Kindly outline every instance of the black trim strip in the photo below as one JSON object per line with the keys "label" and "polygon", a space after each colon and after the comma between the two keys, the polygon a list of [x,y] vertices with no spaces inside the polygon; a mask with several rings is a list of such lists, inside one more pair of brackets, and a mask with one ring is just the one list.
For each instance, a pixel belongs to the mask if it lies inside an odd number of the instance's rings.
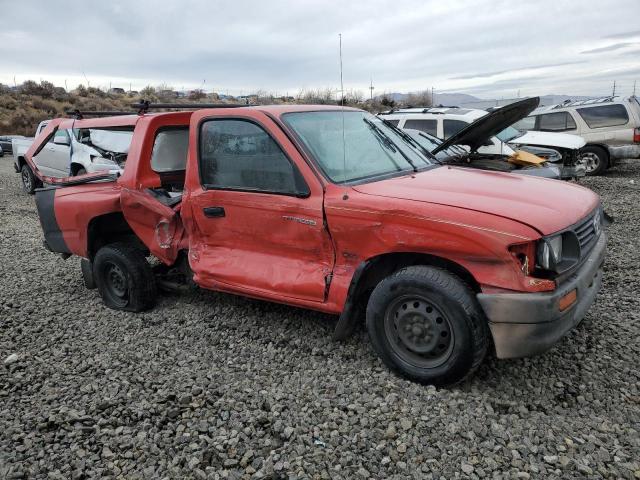
{"label": "black trim strip", "polygon": [[53,252],[71,254],[71,252],[66,244],[62,232],[56,220],[54,206],[55,196],[57,189],[53,188],[41,189],[36,191],[35,198],[36,204],[41,225],[44,235],[47,248]]}

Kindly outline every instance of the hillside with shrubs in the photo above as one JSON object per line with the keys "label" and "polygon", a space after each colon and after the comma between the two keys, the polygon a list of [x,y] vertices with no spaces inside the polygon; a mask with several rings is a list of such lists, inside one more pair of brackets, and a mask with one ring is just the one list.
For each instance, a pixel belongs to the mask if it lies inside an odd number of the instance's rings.
{"label": "hillside with shrubs", "polygon": [[215,93],[209,93],[196,89],[187,93],[177,92],[165,85],[157,87],[148,86],[138,92],[127,92],[121,89],[104,90],[99,88],[80,85],[72,91],[68,91],[47,81],[26,81],[15,88],[0,84],[0,135],[19,135],[32,136],[38,123],[43,120],[67,115],[66,111],[75,110],[132,111],[131,105],[142,100],[165,103],[225,103],[236,104],[240,103],[263,104],[297,103],[302,104],[341,104],[376,112],[410,104],[416,106],[430,106],[430,98],[427,91],[409,95],[404,104],[398,104],[385,94],[366,101],[360,91],[345,91],[344,99],[340,99],[335,90],[327,88],[302,90],[294,97],[275,96],[263,91],[258,91],[254,94],[241,97],[222,96]]}

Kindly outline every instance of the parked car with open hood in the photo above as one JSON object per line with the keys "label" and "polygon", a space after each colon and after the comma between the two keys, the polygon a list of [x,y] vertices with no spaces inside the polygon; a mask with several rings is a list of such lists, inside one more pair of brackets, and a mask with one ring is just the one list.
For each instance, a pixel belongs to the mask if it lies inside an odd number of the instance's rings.
{"label": "parked car with open hood", "polygon": [[586,140],[586,146],[581,149],[581,157],[589,176],[602,174],[606,169],[614,165],[616,159],[640,157],[640,100],[635,95],[630,97],[611,96],[588,100],[570,101],[555,105],[540,107],[514,125],[519,130],[529,131],[533,134],[546,134],[550,132],[563,132],[580,135]]}
{"label": "parked car with open hood", "polygon": [[[206,108],[193,112],[165,112],[76,121],[74,128],[130,128],[133,132],[132,148],[120,174],[105,172],[61,179],[42,176],[33,160],[57,131],[71,128],[73,119],[54,119],[26,154],[26,161],[41,181],[52,186],[36,191],[36,202],[47,248],[63,256],[80,255],[86,286],[97,288],[106,306],[119,310],[140,311],[154,306],[157,282],[178,279],[210,289],[312,309],[339,316],[333,337],[346,339],[359,322],[365,322],[374,350],[389,367],[413,380],[443,385],[462,380],[479,366],[490,347],[500,359],[543,353],[582,320],[601,286],[606,245],[605,217],[599,197],[590,190],[571,183],[439,164],[410,138],[365,111],[322,105],[280,105],[272,106]],[[470,134],[462,137],[474,151],[483,141]],[[152,255],[159,260],[153,268],[145,257]]]}
{"label": "parked car with open hood", "polygon": [[[539,164],[528,164],[516,163],[518,157],[515,152],[510,155],[484,154],[472,154],[466,149],[458,145],[451,145],[445,148],[440,148],[443,141],[425,132],[417,130],[407,129],[405,132],[434,156],[439,163],[488,170],[516,173],[554,179],[561,179],[560,168],[552,163],[546,161]],[[553,150],[543,149],[537,149],[536,155],[548,154],[550,156],[559,154]]]}
{"label": "parked car with open hood", "polygon": [[[505,122],[504,118],[526,118],[539,104],[539,97],[532,97],[510,105],[508,116],[499,113],[505,107],[489,112],[481,110],[452,107],[413,108],[394,110],[380,114],[381,118],[385,118],[402,129],[419,130],[446,141],[460,133],[463,129],[484,117],[490,116],[490,120],[484,125],[499,124],[502,128],[491,127],[491,135],[483,137],[482,141],[473,153],[478,154],[510,156],[517,150],[523,150],[541,156],[546,160],[559,166],[561,179],[575,178],[584,175],[584,168],[580,163],[580,148],[584,145],[585,141],[576,135],[554,134],[531,135],[527,132],[520,132],[513,128],[509,128],[511,124]],[[484,131],[480,128],[472,135],[477,135]]]}

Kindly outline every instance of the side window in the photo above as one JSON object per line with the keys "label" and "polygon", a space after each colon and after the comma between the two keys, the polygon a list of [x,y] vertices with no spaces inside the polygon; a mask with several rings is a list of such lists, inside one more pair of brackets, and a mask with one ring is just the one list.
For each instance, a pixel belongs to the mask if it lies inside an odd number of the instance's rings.
{"label": "side window", "polygon": [[527,130],[525,131],[534,130],[535,128],[535,121],[536,117],[534,116],[530,116],[522,119],[512,125],[515,128],[519,130]]}
{"label": "side window", "polygon": [[413,129],[428,133],[434,136],[438,135],[437,134],[437,120],[427,120],[416,119],[412,120],[406,120],[403,128],[408,129]]}
{"label": "side window", "polygon": [[69,145],[70,143],[70,139],[69,135],[68,130],[64,129],[58,129],[53,136],[49,139],[48,143],[53,143],[63,145]]}
{"label": "side window", "polygon": [[556,112],[554,113],[542,114],[538,116],[538,125],[537,129],[541,131],[563,131],[576,129],[576,123],[568,112]]}
{"label": "side window", "polygon": [[206,121],[202,127],[200,137],[200,166],[202,183],[205,188],[214,188],[262,192],[301,196],[309,195],[309,190],[301,175],[270,135],[261,127],[249,121],[221,119]]}
{"label": "side window", "polygon": [[454,135],[458,133],[463,129],[468,126],[468,123],[458,120],[449,120],[445,119],[443,122],[444,132],[444,138],[445,140]]}
{"label": "side window", "polygon": [[189,131],[186,127],[184,128],[172,128],[159,131],[155,138],[151,158],[151,169],[158,173],[185,171],[188,153]]}
{"label": "side window", "polygon": [[612,105],[599,106],[583,108],[578,108],[577,111],[590,128],[599,128],[604,127],[624,125],[629,122],[629,117],[624,105],[618,104],[614,104]]}

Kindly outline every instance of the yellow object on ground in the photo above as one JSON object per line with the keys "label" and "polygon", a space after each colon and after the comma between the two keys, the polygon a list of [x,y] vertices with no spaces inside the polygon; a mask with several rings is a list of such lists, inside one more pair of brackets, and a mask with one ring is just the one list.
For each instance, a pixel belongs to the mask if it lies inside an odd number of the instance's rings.
{"label": "yellow object on ground", "polygon": [[518,165],[525,166],[535,165],[539,166],[546,161],[546,160],[531,153],[522,150],[518,150],[512,155],[508,158],[508,162]]}

